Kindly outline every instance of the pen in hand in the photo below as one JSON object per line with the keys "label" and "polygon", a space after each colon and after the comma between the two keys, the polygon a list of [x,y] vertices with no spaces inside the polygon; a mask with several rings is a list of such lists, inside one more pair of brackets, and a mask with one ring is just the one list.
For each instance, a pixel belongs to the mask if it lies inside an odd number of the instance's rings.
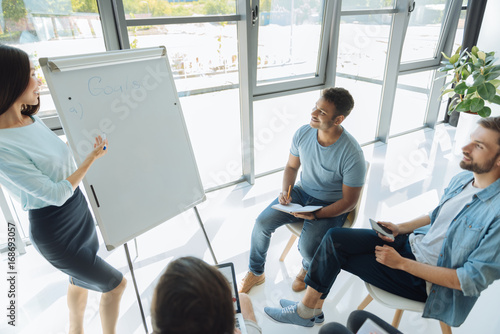
{"label": "pen in hand", "polygon": [[288,201],[290,197],[291,187],[293,186],[289,185],[288,193],[287,195],[287,199]]}
{"label": "pen in hand", "polygon": [[[107,141],[106,140],[106,134],[104,133],[103,132],[102,137],[103,142]],[[104,144],[103,149],[104,150],[106,150],[107,147],[106,144]]]}

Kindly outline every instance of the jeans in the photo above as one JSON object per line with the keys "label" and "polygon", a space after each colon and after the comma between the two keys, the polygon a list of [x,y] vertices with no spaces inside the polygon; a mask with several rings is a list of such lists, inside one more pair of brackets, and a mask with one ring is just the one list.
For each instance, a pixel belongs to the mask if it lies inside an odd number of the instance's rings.
{"label": "jeans", "polygon": [[[321,241],[328,230],[334,227],[341,227],[346,219],[348,212],[338,216],[320,219],[313,221],[297,218],[290,214],[270,208],[280,202],[276,198],[257,218],[252,232],[250,253],[249,270],[256,275],[260,275],[264,273],[264,267],[272,233],[279,227],[286,224],[304,221],[304,224],[298,244],[298,248],[303,258],[302,265],[305,270],[309,270],[309,265],[316,250]],[[303,206],[312,205],[328,206],[333,203],[323,201],[310,196],[297,184],[292,190],[290,195],[293,203],[299,204]]]}
{"label": "jeans", "polygon": [[425,280],[419,278],[401,270],[392,269],[376,261],[375,254],[375,246],[387,244],[395,249],[401,256],[415,260],[408,241],[408,235],[398,235],[393,242],[386,242],[377,236],[375,231],[368,229],[331,229],[326,234],[316,252],[310,264],[310,269],[305,278],[305,283],[317,291],[322,293],[322,299],[326,298],[335,280],[341,269],[345,270],[359,277],[364,281],[391,293],[410,299],[425,302],[427,297]]}

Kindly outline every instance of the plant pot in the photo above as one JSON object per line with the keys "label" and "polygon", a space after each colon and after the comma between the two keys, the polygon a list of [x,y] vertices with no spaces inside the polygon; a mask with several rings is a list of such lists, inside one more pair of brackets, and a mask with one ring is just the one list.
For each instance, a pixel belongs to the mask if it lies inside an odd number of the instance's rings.
{"label": "plant pot", "polygon": [[470,134],[475,130],[478,125],[477,123],[481,118],[479,115],[465,112],[461,112],[458,122],[455,134],[454,154],[458,155],[462,155],[462,147],[470,142]]}

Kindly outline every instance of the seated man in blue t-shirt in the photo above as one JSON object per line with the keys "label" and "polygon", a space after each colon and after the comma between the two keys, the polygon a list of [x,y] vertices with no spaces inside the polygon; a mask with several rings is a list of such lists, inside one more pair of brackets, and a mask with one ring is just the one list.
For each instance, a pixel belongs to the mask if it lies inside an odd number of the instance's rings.
{"label": "seated man in blue t-shirt", "polygon": [[[354,106],[353,98],[348,91],[342,88],[329,88],[324,90],[312,110],[310,123],[301,127],[294,135],[289,157],[284,172],[281,194],[257,217],[252,234],[249,266],[249,270],[240,287],[240,292],[247,292],[255,285],[261,284],[265,281],[264,266],[272,232],[282,225],[303,221],[304,224],[298,245],[299,250],[303,258],[301,270],[292,285],[293,291],[301,291],[305,289],[304,278],[309,268],[310,261],[323,237],[330,228],[342,226],[349,212],[355,207],[364,182],[366,169],[363,153],[357,141],[341,125]],[[279,202],[284,205],[295,203],[302,205],[323,206],[315,212],[290,214],[270,208]],[[294,184],[300,167],[302,167],[300,182]],[[294,186],[288,197],[290,186]]]}
{"label": "seated man in blue t-shirt", "polygon": [[445,190],[439,204],[431,213],[400,224],[385,222],[379,223],[392,231],[393,239],[369,229],[330,229],[322,240],[310,264],[310,269],[305,279],[308,287],[300,303],[284,299],[280,300],[281,308],[265,307],[265,312],[276,321],[310,327],[316,323],[324,321],[322,306],[340,271],[344,270],[379,288],[396,295],[425,303],[422,317],[437,319],[451,326],[458,327],[464,322],[482,292],[492,283],[500,278],[500,253],[498,249],[500,235],[500,117],[481,118],[478,128],[471,134],[471,142],[462,148],[463,156],[460,166],[465,171],[453,177]]}

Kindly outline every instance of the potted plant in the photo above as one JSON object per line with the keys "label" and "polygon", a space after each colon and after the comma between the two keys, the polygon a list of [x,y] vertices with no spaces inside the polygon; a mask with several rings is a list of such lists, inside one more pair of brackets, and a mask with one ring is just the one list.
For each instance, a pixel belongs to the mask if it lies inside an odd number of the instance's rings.
{"label": "potted plant", "polygon": [[[487,102],[491,103],[500,104],[500,97],[498,88],[500,84],[500,80],[496,78],[500,77],[500,65],[495,65],[495,52],[482,52],[475,46],[470,50],[461,50],[460,46],[454,54],[449,57],[442,53],[444,58],[438,71],[452,73],[452,79],[443,89],[442,96],[446,94],[451,94],[452,101],[450,103],[448,110],[448,115],[454,111],[471,113],[476,114],[482,117],[489,117],[491,113],[491,108],[486,105]],[[451,84],[453,88],[446,88]]]}

